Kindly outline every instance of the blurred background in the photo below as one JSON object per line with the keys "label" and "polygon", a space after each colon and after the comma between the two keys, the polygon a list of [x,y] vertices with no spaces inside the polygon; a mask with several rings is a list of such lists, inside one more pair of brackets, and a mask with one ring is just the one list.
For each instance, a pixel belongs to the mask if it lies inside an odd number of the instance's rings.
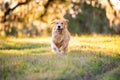
{"label": "blurred background", "polygon": [[42,36],[51,35],[51,28],[54,26],[50,24],[54,19],[59,18],[63,18],[63,17],[69,20],[69,26],[68,28],[72,35],[91,34],[120,34],[120,0],[0,0],[0,36],[4,36],[27,37],[31,37]]}

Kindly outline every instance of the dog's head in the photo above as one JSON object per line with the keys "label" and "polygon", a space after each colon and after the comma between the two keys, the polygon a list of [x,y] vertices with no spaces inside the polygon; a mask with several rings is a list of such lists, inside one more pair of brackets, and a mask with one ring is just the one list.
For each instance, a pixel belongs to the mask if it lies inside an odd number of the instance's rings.
{"label": "dog's head", "polygon": [[55,24],[55,28],[58,32],[62,32],[65,28],[66,30],[67,23],[68,25],[68,20],[62,20],[58,19],[58,20],[53,21],[54,26]]}

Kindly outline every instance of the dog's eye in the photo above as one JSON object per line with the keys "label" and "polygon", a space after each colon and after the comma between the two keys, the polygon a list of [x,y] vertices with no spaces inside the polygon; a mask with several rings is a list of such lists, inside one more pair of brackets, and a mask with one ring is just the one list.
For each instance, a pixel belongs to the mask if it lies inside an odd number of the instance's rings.
{"label": "dog's eye", "polygon": [[61,24],[63,24],[62,22]]}
{"label": "dog's eye", "polygon": [[55,23],[58,24],[58,23],[59,22]]}

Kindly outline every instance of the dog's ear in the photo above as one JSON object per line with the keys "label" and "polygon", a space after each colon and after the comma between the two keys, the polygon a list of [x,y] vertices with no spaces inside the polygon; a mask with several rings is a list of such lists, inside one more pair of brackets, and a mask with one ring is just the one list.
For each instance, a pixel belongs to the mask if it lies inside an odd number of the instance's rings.
{"label": "dog's ear", "polygon": [[67,25],[69,21],[70,20],[65,19],[64,21],[65,25]]}
{"label": "dog's ear", "polygon": [[67,24],[69,21],[67,18],[66,20]]}

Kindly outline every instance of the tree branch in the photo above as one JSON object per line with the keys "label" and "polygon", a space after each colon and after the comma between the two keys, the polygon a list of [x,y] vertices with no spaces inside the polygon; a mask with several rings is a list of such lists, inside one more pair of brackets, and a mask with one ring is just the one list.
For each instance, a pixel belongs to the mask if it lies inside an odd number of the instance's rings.
{"label": "tree branch", "polygon": [[44,13],[40,16],[43,17],[45,14],[46,16],[47,10],[47,9],[49,6],[50,2],[54,1],[52,0],[48,0],[48,2],[44,5],[45,9]]}
{"label": "tree branch", "polygon": [[31,1],[32,0],[27,0],[24,2],[14,3],[14,6],[13,4],[11,8],[8,2],[6,3],[5,4],[6,10],[3,17],[3,21],[1,22],[5,22],[6,20],[6,16],[10,14],[10,12],[17,8],[19,6],[24,5]]}

